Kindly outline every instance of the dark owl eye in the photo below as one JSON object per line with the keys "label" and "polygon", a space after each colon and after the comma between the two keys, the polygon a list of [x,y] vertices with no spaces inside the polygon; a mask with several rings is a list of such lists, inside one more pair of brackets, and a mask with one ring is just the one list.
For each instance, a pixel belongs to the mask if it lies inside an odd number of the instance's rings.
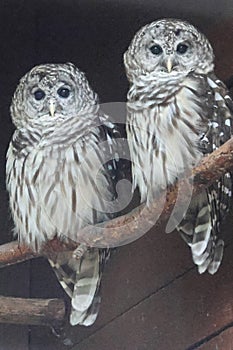
{"label": "dark owl eye", "polygon": [[67,88],[61,87],[63,88],[59,88],[57,92],[59,96],[64,98],[68,98],[70,94],[70,90]]}
{"label": "dark owl eye", "polygon": [[182,54],[186,53],[186,52],[188,49],[188,45],[184,44],[178,44],[177,47],[176,51],[180,54]]}
{"label": "dark owl eye", "polygon": [[39,89],[35,91],[34,94],[35,99],[39,101],[40,100],[42,100],[45,96],[45,92],[43,90]]}
{"label": "dark owl eye", "polygon": [[160,55],[163,51],[161,46],[157,44],[155,46],[154,44],[151,48],[150,46],[150,52],[151,50],[152,54],[156,55]]}

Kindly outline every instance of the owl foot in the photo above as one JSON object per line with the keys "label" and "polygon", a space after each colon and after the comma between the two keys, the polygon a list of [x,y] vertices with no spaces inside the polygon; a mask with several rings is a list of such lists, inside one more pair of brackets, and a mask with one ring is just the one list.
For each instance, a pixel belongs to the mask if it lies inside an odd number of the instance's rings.
{"label": "owl foot", "polygon": [[88,249],[87,245],[85,243],[81,243],[73,252],[73,258],[77,259],[77,260],[81,259],[84,254],[85,254]]}

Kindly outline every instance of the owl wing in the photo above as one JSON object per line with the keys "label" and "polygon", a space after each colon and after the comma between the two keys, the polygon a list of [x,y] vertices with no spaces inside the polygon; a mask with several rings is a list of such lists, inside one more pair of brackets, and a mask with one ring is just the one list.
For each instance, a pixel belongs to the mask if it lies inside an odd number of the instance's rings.
{"label": "owl wing", "polygon": [[[120,215],[125,211],[131,197],[132,190],[131,185],[132,180],[131,173],[131,166],[130,155],[126,133],[125,127],[121,124],[112,122],[105,114],[100,119],[104,126],[106,138],[109,142],[110,153],[111,157],[104,165],[105,170],[111,178],[113,198],[115,199],[115,209],[113,215],[113,217]],[[119,189],[119,184],[122,186]],[[128,182],[124,182],[125,179]]]}
{"label": "owl wing", "polygon": [[[195,197],[191,202],[190,207],[181,224],[178,228],[185,241],[190,245],[194,263],[198,265],[199,273],[204,273],[207,269],[209,273],[214,274],[218,269],[222,260],[224,243],[219,237],[219,228],[224,217],[229,210],[231,202],[232,188],[232,177],[231,173],[225,173],[218,181],[213,184],[204,192]],[[200,141],[200,150],[205,154],[210,153],[219,147],[231,137],[232,133],[233,102],[227,92],[225,85],[212,74],[207,77],[209,104],[213,107],[211,115],[209,119],[209,127],[206,134],[202,135]]]}
{"label": "owl wing", "polygon": [[[210,141],[211,146],[212,144],[212,151],[224,144],[227,140],[231,138],[232,134],[233,101],[229,95],[226,87],[214,74],[208,77],[208,82],[214,94],[214,110],[212,124],[212,131]],[[221,222],[229,210],[231,204],[232,188],[232,173],[227,173],[218,180],[219,181],[212,185],[212,189],[214,196],[215,194],[217,211],[216,215],[219,223]]]}

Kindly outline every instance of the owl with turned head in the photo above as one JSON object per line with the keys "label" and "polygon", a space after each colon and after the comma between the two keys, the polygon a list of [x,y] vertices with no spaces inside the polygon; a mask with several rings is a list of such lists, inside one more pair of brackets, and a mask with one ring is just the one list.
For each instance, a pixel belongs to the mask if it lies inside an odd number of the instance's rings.
{"label": "owl with turned head", "polygon": [[[76,236],[78,231],[85,226],[95,224],[112,218],[117,210],[116,199],[116,185],[120,176],[124,177],[124,169],[119,166],[119,154],[116,145],[120,135],[119,129],[99,109],[97,95],[92,90],[84,74],[70,62],[66,64],[47,64],[36,66],[21,79],[12,99],[11,110],[12,120],[16,128],[8,149],[6,171],[6,179],[11,211],[19,241],[38,251],[42,248],[43,244],[56,237],[62,241],[67,238],[77,241]],[[63,288],[72,299],[70,320],[71,324],[91,325],[95,321],[98,311],[100,298],[98,294],[103,267],[109,255],[109,249],[91,248],[85,252],[81,259],[76,259],[72,252],[58,253],[56,261],[49,260]]]}
{"label": "owl with turned head", "polygon": [[[141,201],[149,204],[161,190],[172,184],[186,171],[194,166],[206,155],[220,146],[231,137],[233,104],[224,84],[214,74],[214,57],[213,50],[207,38],[189,23],[174,19],[161,19],[145,26],[137,32],[124,56],[126,72],[130,85],[128,93],[127,112],[127,134],[132,161],[133,187],[138,187],[141,195]],[[220,224],[229,207],[232,188],[231,174],[226,173],[222,178],[191,200],[189,207],[182,220],[176,227],[191,249],[193,261],[197,266],[200,273],[207,271],[213,275],[218,269],[222,260],[224,243],[219,237]]]}

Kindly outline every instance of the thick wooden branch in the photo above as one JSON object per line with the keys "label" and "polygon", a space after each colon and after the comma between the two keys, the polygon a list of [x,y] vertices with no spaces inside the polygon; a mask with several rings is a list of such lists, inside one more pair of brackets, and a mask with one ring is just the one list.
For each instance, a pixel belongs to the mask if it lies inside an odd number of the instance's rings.
{"label": "thick wooden branch", "polygon": [[155,223],[158,225],[163,221],[168,219],[172,211],[177,200],[178,192],[180,203],[186,201],[191,194],[186,189],[190,186],[190,182],[193,182],[193,194],[197,193],[211,184],[225,173],[233,168],[233,138],[229,140],[217,150],[204,158],[199,165],[192,170],[192,175],[188,175],[165,193],[161,193],[159,197],[149,206],[141,205],[128,214],[117,218],[110,221],[93,226],[88,226],[81,230],[77,234],[77,242],[62,243],[55,239],[47,244],[40,254],[35,254],[30,248],[23,246],[19,247],[17,242],[13,242],[0,246],[0,268],[12,264],[13,264],[36,257],[40,255],[52,256],[60,251],[75,249],[81,243],[91,247],[95,246],[104,247],[114,247],[134,241],[149,230]]}
{"label": "thick wooden branch", "polygon": [[62,326],[64,322],[65,318],[65,305],[63,300],[57,299],[29,299],[6,297],[0,296],[0,323],[28,324],[31,325],[44,325],[53,327],[58,328]]}

